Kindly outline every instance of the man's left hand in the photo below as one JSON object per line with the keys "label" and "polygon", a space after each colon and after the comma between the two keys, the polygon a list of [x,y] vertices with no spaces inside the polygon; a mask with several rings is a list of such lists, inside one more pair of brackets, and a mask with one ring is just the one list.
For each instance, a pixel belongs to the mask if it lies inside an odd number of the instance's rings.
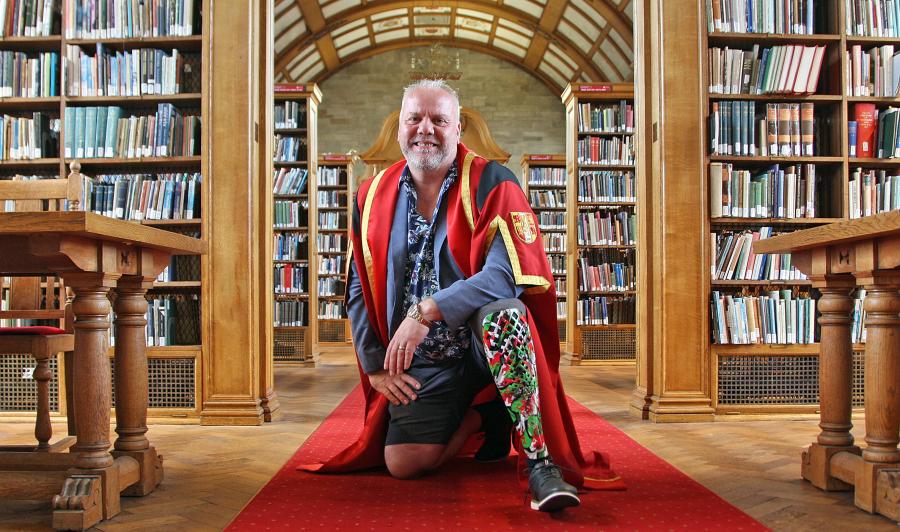
{"label": "man's left hand", "polygon": [[402,373],[410,367],[413,355],[418,345],[422,342],[429,332],[429,327],[411,318],[404,318],[388,345],[383,368],[392,376]]}

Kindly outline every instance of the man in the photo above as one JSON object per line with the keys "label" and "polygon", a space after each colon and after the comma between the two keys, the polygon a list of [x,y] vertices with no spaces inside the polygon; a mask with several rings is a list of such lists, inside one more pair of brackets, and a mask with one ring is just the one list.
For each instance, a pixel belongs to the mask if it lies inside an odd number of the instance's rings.
{"label": "man", "polygon": [[[527,458],[533,510],[552,511],[580,504],[576,489],[564,480],[562,472],[550,457],[554,445],[573,481],[586,486],[584,471],[600,476],[609,472],[581,457],[557,373],[559,356],[552,279],[534,216],[513,174],[500,165],[482,159],[460,144],[459,102],[454,90],[441,80],[423,80],[405,89],[397,138],[405,159],[362,185],[355,201],[347,305],[367,401],[366,427],[359,441],[318,470],[346,470],[376,465],[380,457],[395,478],[413,478],[435,469],[455,455],[469,436],[482,428],[487,438],[475,458],[486,461],[508,456],[510,418],[514,420],[516,443]],[[486,393],[499,393],[499,400],[468,407],[487,384]],[[545,439],[545,408],[549,408],[549,438]],[[535,344],[531,332],[542,331]]]}

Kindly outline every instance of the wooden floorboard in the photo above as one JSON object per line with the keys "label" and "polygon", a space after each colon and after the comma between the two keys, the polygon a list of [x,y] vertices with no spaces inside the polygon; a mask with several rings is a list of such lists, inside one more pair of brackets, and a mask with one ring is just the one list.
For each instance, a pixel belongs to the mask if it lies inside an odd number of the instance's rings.
{"label": "wooden floorboard", "polygon": [[[629,436],[773,530],[898,530],[894,522],[856,510],[851,495],[821,492],[799,479],[800,450],[819,433],[816,420],[788,418],[762,421],[723,421],[699,424],[656,424],[632,418],[628,408],[633,381],[633,367],[625,366],[563,367],[566,390],[570,395],[626,432]],[[103,531],[162,530],[214,531],[223,529],[359,380],[357,370],[349,358],[331,353],[319,368],[276,367],[276,388],[281,406],[281,418],[259,427],[203,427],[191,425],[152,425],[148,434],[165,460],[166,481],[148,497],[123,499],[121,515],[94,528]],[[49,502],[22,502],[0,501],[0,530],[50,530]],[[29,443],[33,427],[25,423],[0,424],[0,443]],[[855,420],[854,436],[862,442],[862,420]],[[60,435],[65,427],[53,426]]]}

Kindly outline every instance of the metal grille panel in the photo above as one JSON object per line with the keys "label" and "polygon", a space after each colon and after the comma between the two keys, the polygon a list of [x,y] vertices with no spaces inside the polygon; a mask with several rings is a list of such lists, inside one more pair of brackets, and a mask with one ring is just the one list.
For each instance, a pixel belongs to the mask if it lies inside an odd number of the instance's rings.
{"label": "metal grille panel", "polygon": [[565,342],[566,340],[566,321],[558,321],[558,333],[560,342]]}
{"label": "metal grille panel", "polygon": [[818,357],[814,355],[804,356],[775,356],[730,355],[718,357],[718,403],[733,405],[814,405],[819,403],[818,368]]}
{"label": "metal grille panel", "polygon": [[307,349],[306,338],[308,328],[304,327],[293,327],[275,329],[274,340],[274,361],[284,361],[301,362],[312,361],[312,353]]}
{"label": "metal grille panel", "polygon": [[856,351],[853,353],[852,380],[852,407],[864,407],[864,396],[865,384],[864,380],[865,362],[865,355],[863,351]]}
{"label": "metal grille panel", "polygon": [[[38,364],[30,354],[11,354],[9,355],[0,355],[0,405],[0,412],[36,412],[37,394],[37,383],[31,378],[23,378],[23,371],[29,368],[33,369]],[[58,363],[56,357],[51,357],[49,366],[52,372],[52,376],[49,385],[49,392],[50,412],[59,412],[59,394]]]}
{"label": "metal grille panel", "polygon": [[320,321],[318,323],[318,342],[346,343],[350,341],[347,334],[345,321]]}
{"label": "metal grille panel", "polygon": [[636,329],[581,329],[581,360],[585,361],[590,360],[602,361],[607,360],[636,360]]}
{"label": "metal grille panel", "polygon": [[[148,364],[149,408],[187,408],[192,409],[196,406],[195,395],[195,359],[191,358],[159,359],[150,358]],[[113,383],[115,378],[115,359],[110,360]],[[115,408],[116,401],[115,390],[112,389],[112,404]]]}

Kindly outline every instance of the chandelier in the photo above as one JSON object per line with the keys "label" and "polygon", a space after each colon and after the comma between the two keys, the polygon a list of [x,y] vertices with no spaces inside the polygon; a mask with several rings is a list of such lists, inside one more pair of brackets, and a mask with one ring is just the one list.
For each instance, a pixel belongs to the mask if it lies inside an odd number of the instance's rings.
{"label": "chandelier", "polygon": [[412,52],[410,56],[410,80],[431,79],[457,80],[461,78],[460,60],[458,52],[449,52],[440,43],[434,43],[422,52]]}

